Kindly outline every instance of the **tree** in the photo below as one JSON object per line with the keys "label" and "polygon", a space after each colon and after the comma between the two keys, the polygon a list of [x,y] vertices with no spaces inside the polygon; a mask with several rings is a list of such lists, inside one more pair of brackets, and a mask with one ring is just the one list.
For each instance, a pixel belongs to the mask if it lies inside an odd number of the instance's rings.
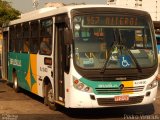
{"label": "tree", "polygon": [[20,14],[20,12],[12,7],[9,2],[2,0],[0,0],[0,26],[1,28],[3,24],[7,24],[8,22],[12,20],[17,19]]}

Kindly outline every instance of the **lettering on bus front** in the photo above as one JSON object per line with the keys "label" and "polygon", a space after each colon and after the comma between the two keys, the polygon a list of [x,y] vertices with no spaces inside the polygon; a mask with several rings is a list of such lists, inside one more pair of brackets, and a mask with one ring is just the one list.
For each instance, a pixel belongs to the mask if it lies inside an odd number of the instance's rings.
{"label": "lettering on bus front", "polygon": [[13,65],[21,67],[22,65],[21,64],[21,60],[14,59],[10,58],[10,64]]}
{"label": "lettering on bus front", "polygon": [[135,83],[134,81],[135,85],[145,85],[146,83],[146,81],[135,81]]}
{"label": "lettering on bus front", "polygon": [[107,84],[100,84],[99,83],[98,88],[115,88],[120,87],[116,84],[109,83]]}
{"label": "lettering on bus front", "polygon": [[115,26],[136,26],[138,25],[138,21],[137,17],[130,17],[114,16],[87,16],[85,22],[84,20],[84,25],[100,25]]}
{"label": "lettering on bus front", "polygon": [[87,24],[89,24],[94,25],[99,24],[100,20],[100,17],[96,16],[88,16],[87,19]]}
{"label": "lettering on bus front", "polygon": [[106,17],[106,25],[114,25],[127,26],[136,26],[137,24],[137,18],[132,17],[134,18],[120,17],[121,18],[117,17]]}

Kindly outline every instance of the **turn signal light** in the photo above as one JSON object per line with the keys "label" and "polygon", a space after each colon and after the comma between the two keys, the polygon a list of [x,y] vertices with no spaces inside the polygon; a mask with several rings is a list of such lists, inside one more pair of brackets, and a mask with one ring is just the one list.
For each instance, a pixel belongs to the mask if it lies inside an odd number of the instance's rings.
{"label": "turn signal light", "polygon": [[79,80],[74,80],[74,84],[78,84],[79,82]]}

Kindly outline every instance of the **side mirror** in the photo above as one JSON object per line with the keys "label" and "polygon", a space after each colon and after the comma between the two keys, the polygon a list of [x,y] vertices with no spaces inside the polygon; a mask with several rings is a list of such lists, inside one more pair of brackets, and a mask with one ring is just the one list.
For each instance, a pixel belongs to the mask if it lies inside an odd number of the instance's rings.
{"label": "side mirror", "polygon": [[64,41],[65,45],[73,43],[72,42],[72,37],[73,39],[72,30],[67,28],[64,30]]}

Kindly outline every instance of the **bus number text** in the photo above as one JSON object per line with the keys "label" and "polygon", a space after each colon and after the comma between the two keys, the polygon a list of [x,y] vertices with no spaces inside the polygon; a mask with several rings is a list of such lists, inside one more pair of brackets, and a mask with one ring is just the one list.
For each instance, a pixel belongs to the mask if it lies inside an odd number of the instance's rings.
{"label": "bus number text", "polygon": [[44,67],[40,67],[40,71],[43,72],[48,72],[48,69]]}

